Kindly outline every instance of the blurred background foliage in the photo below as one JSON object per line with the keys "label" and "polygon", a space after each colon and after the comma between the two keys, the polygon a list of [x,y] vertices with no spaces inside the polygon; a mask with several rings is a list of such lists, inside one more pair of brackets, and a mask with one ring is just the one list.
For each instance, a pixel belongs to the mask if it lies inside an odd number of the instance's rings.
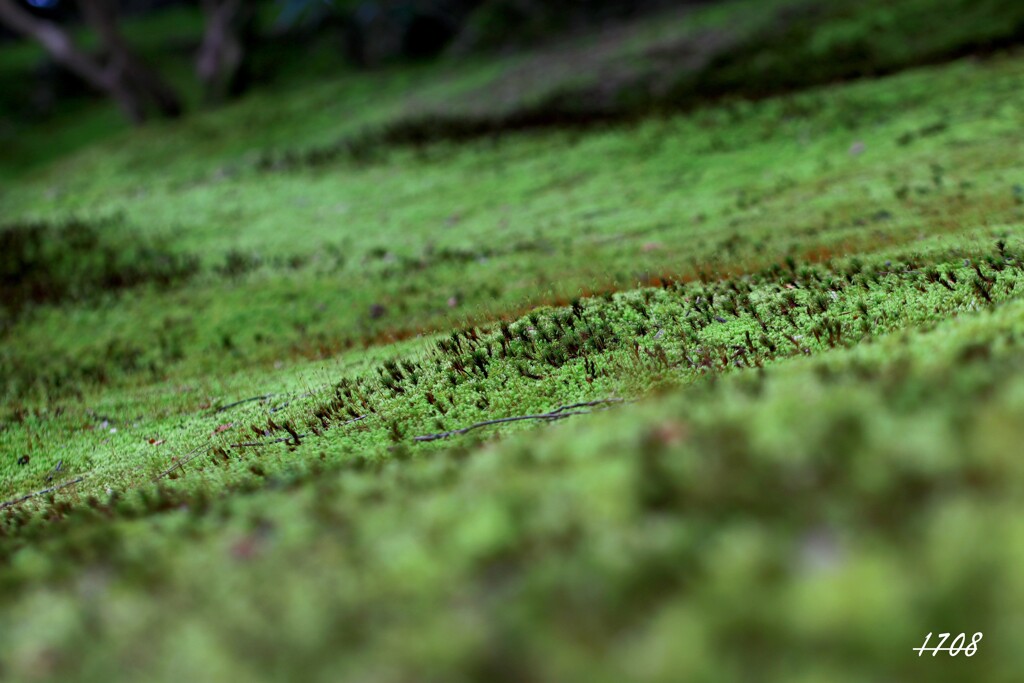
{"label": "blurred background foliage", "polygon": [[[1014,0],[837,0],[827,3],[810,0],[703,0],[572,0],[556,3],[519,0],[122,0],[0,0],[0,25],[0,143],[7,149],[0,175],[21,172],[125,128],[125,115],[137,121],[216,107],[251,91],[278,92],[366,71],[392,72],[420,65],[465,68],[500,55],[525,61],[523,68],[495,74],[487,87],[478,87],[452,107],[413,112],[406,118],[431,120],[397,121],[397,138],[426,140],[540,125],[632,118],[658,111],[687,109],[721,97],[762,97],[841,79],[873,76],[966,55],[987,53],[1019,43],[1024,37],[1024,4]],[[16,10],[36,23],[58,29],[81,48],[82,56],[109,70],[116,57],[135,60],[165,96],[155,100],[143,91],[143,104],[114,106],[116,88],[88,82],[38,41],[21,39],[5,15]],[[123,39],[119,53],[80,9],[94,4],[117,11],[116,27]]]}

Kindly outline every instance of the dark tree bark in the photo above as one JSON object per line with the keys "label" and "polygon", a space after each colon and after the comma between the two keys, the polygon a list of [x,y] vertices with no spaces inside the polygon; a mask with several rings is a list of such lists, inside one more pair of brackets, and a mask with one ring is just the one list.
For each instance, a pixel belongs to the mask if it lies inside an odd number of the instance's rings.
{"label": "dark tree bark", "polygon": [[113,0],[78,0],[87,23],[97,32],[104,51],[105,61],[78,48],[65,29],[52,22],[36,18],[13,0],[0,0],[0,21],[16,32],[39,42],[53,59],[97,90],[114,98],[132,123],[140,123],[154,114],[167,117],[177,117],[181,112],[180,101],[175,91],[168,85],[137,56],[120,34]]}
{"label": "dark tree bark", "polygon": [[13,0],[0,0],[0,20],[14,32],[33,39],[40,43],[52,58],[100,91],[110,92],[112,86],[111,79],[99,62],[79,49],[65,30],[52,22],[37,19]]}
{"label": "dark tree bark", "polygon": [[121,34],[119,28],[115,0],[78,0],[84,18],[97,34],[108,57],[107,69],[111,72],[116,97],[133,122],[142,122],[154,112],[160,116],[171,118],[179,116],[182,112],[181,102],[176,92],[132,50]]}
{"label": "dark tree bark", "polygon": [[196,72],[204,90],[204,96],[207,103],[216,104],[223,102],[228,96],[239,94],[244,84],[243,71],[246,57],[247,39],[253,16],[252,4],[239,0],[201,0],[201,7],[205,17],[205,30],[196,61]]}

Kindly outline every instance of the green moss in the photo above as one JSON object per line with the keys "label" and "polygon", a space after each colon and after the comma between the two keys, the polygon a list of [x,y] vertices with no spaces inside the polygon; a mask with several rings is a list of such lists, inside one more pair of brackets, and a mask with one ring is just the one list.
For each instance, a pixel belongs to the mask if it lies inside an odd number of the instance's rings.
{"label": "green moss", "polygon": [[[551,130],[310,159],[307,154],[396,115],[403,87],[434,72],[395,70],[376,93],[366,79],[299,90],[272,112],[270,93],[188,121],[128,133],[2,188],[5,311],[10,311],[0,341],[0,593],[0,676],[5,680],[225,679],[382,680],[962,680],[1010,680],[1022,665],[1012,642],[1019,586],[1021,464],[1024,225],[1019,119],[1024,61],[1006,55],[915,70],[892,76],[591,130]],[[915,657],[927,632],[985,633],[974,658]],[[30,296],[17,264],[28,264],[47,296]],[[334,121],[346,106],[359,115]]]}

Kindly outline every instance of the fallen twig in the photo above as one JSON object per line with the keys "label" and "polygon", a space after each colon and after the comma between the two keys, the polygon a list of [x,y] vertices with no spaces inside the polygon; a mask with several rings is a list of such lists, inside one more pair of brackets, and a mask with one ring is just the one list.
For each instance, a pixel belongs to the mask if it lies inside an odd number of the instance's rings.
{"label": "fallen twig", "polygon": [[84,480],[84,475],[71,480],[39,491],[24,495],[22,497],[5,502],[0,505],[0,510],[17,505],[33,498],[60,490],[76,484]]}
{"label": "fallen twig", "polygon": [[163,478],[171,473],[175,470],[182,467],[193,460],[209,451],[211,447],[202,445],[197,447],[185,454],[186,457],[179,459],[175,464],[155,477],[152,481],[155,482]]}
{"label": "fallen twig", "polygon": [[590,414],[594,411],[577,409],[613,403],[621,403],[623,399],[613,398],[573,404],[562,406],[546,413],[493,419],[473,424],[467,427],[444,432],[413,437],[416,442],[427,442],[444,439],[458,435],[462,435],[476,429],[497,424],[529,420],[544,420],[553,421],[576,415]]}
{"label": "fallen twig", "polygon": [[625,400],[618,398],[610,398],[572,404],[560,407],[545,414],[548,415],[553,415],[558,414],[564,411],[580,408],[591,407],[608,404],[623,403]]}
{"label": "fallen twig", "polygon": [[308,434],[294,434],[287,437],[284,437],[267,441],[246,442],[229,445],[233,448],[254,447],[291,441],[297,445],[301,445],[300,439],[310,435]]}
{"label": "fallen twig", "polygon": [[264,401],[268,400],[274,396],[272,393],[259,396],[252,397],[240,400],[220,407],[214,411],[214,414],[220,413],[243,404],[256,401]]}

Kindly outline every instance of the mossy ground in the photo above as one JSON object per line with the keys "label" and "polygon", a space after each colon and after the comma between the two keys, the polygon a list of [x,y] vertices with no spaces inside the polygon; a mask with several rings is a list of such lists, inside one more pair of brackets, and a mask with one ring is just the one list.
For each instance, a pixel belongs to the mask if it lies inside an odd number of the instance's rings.
{"label": "mossy ground", "polygon": [[[433,66],[354,76],[292,92],[257,94],[225,110],[108,139],[3,187],[0,460],[0,673],[4,680],[821,680],[1013,680],[1022,663],[1015,640],[1022,600],[1019,443],[1024,442],[1024,308],[1017,288],[1024,277],[1024,57],[1012,51],[751,102],[730,101],[628,122],[408,145],[343,143],[402,118],[409,84],[453,99],[508,68],[508,61],[479,62],[446,81]],[[976,658],[919,658],[910,649],[937,631],[985,632]],[[450,435],[486,421],[534,415]]]}

